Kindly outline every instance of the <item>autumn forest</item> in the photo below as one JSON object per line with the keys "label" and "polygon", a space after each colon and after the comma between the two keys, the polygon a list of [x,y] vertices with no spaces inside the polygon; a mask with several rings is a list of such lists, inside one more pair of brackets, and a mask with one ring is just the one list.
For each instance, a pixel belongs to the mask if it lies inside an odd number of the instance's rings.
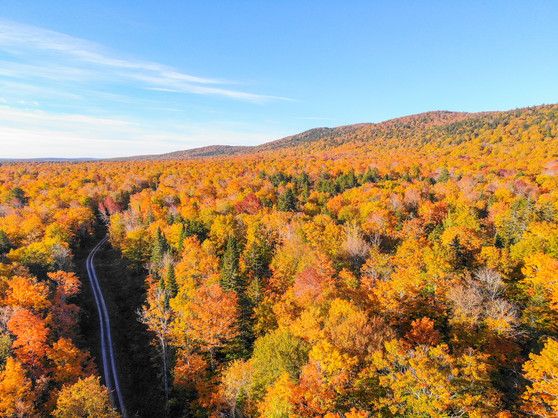
{"label": "autumn forest", "polygon": [[[121,417],[418,417],[558,417],[558,104],[501,112],[466,113],[431,112],[378,123],[316,129],[256,147],[215,147],[169,155],[86,162],[7,162],[0,165],[0,417]],[[107,235],[109,241],[100,248],[94,262],[110,316],[114,350],[127,412],[118,407],[106,386],[99,337],[99,318],[85,263],[91,250]]]}

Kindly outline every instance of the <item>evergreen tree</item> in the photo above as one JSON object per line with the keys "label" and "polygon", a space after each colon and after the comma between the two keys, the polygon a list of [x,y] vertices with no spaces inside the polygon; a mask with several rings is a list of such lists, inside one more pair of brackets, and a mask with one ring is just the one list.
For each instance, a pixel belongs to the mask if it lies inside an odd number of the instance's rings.
{"label": "evergreen tree", "polygon": [[265,240],[258,240],[253,242],[251,246],[247,248],[244,254],[244,258],[247,270],[252,273],[253,276],[262,277],[270,275],[269,265],[270,265],[273,254],[272,249]]}
{"label": "evergreen tree", "polygon": [[26,194],[21,188],[17,187],[16,187],[12,189],[8,195],[8,201],[12,201],[16,200],[20,202],[23,206],[27,204],[29,199],[28,199]]}
{"label": "evergreen tree", "polygon": [[547,201],[540,203],[540,206],[537,211],[538,218],[542,221],[549,222],[555,222],[557,217],[557,212],[554,206],[551,202]]}
{"label": "evergreen tree", "polygon": [[170,297],[173,298],[177,295],[178,291],[178,284],[177,286],[175,271],[174,264],[171,262],[168,267],[166,278],[166,287],[168,291]]}
{"label": "evergreen tree", "polygon": [[451,176],[447,168],[443,168],[438,178],[438,182],[443,183],[444,183],[450,180],[451,178]]}
{"label": "evergreen tree", "polygon": [[304,170],[300,175],[298,179],[296,179],[296,182],[298,186],[303,188],[307,188],[311,186],[311,183],[308,175]]}
{"label": "evergreen tree", "polygon": [[363,184],[370,182],[374,182],[373,183],[377,182],[380,177],[380,175],[377,168],[375,168],[371,170],[369,169],[361,178],[360,183]]}
{"label": "evergreen tree", "polygon": [[11,248],[11,243],[6,233],[2,230],[0,230],[0,254],[7,253]]}
{"label": "evergreen tree", "polygon": [[146,222],[146,226],[148,226],[155,221],[155,218],[151,209],[150,207],[149,209],[145,220]]}
{"label": "evergreen tree", "polygon": [[289,188],[279,196],[278,200],[277,209],[284,212],[293,212],[297,210],[297,200],[293,190]]}
{"label": "evergreen tree", "polygon": [[171,225],[175,223],[175,218],[174,214],[170,213],[169,212],[167,219],[167,224]]}
{"label": "evergreen tree", "polygon": [[281,172],[277,172],[269,177],[270,182],[274,185],[273,186],[277,187],[282,183],[286,183],[291,180],[291,176],[285,174]]}
{"label": "evergreen tree", "polygon": [[183,223],[184,221],[184,219],[182,215],[180,214],[182,213],[177,213],[175,216],[174,221],[175,219],[175,223]]}
{"label": "evergreen tree", "polygon": [[420,169],[418,165],[414,165],[410,167],[409,172],[410,176],[414,179],[419,179],[421,178],[421,174]]}
{"label": "evergreen tree", "polygon": [[167,240],[165,236],[162,232],[160,228],[158,228],[154,244],[152,249],[151,260],[152,265],[158,265],[162,261],[164,254],[170,250],[170,247]]}
{"label": "evergreen tree", "polygon": [[246,293],[246,283],[243,276],[240,271],[239,262],[240,254],[237,241],[234,236],[230,236],[222,259],[221,278],[221,284],[223,289],[233,291],[237,294],[240,311],[240,315],[238,322],[239,335],[228,344],[227,354],[229,358],[245,358],[249,356],[254,339],[252,319],[253,313],[253,307]]}
{"label": "evergreen tree", "polygon": [[185,226],[184,223],[182,223],[178,241],[178,244],[177,251],[179,255],[182,251],[184,246],[184,241],[187,236],[187,231]]}
{"label": "evergreen tree", "polygon": [[309,186],[303,186],[299,194],[301,203],[302,204],[308,203],[307,202],[310,196],[310,191]]}
{"label": "evergreen tree", "polygon": [[530,222],[537,220],[537,215],[535,206],[533,200],[523,197],[522,197],[515,200],[507,214],[506,219],[502,226],[497,232],[501,236],[504,246],[508,247],[520,241]]}
{"label": "evergreen tree", "polygon": [[248,278],[247,289],[247,297],[249,298],[252,305],[258,305],[261,301],[263,297],[263,289],[268,279],[271,275],[271,272],[269,267],[273,256],[273,248],[264,240],[255,240],[245,251],[243,255],[246,268],[246,273]]}
{"label": "evergreen tree", "polygon": [[202,222],[195,219],[191,219],[186,221],[186,236],[192,236],[196,235],[201,243],[208,237],[209,231],[206,225]]}
{"label": "evergreen tree", "polygon": [[232,290],[238,293],[241,291],[242,285],[240,277],[239,260],[239,253],[238,244],[236,238],[231,235],[228,240],[225,252],[222,259],[221,278],[221,285],[226,290]]}
{"label": "evergreen tree", "polygon": [[335,183],[336,181],[338,192],[342,192],[348,189],[356,187],[359,185],[357,178],[354,172],[355,171],[350,171],[350,172],[343,174],[336,178]]}

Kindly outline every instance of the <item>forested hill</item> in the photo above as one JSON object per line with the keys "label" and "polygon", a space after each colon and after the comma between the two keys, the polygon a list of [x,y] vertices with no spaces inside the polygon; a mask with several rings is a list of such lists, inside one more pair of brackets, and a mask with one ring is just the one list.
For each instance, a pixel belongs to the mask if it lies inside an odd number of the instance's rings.
{"label": "forested hill", "polygon": [[172,152],[163,154],[149,155],[143,155],[112,159],[112,160],[125,161],[137,161],[160,160],[175,160],[182,159],[201,158],[221,156],[227,156],[237,154],[244,154],[253,149],[253,147],[243,146],[215,145],[214,146],[210,146]]}
{"label": "forested hill", "polygon": [[256,147],[210,147],[170,154],[160,161],[28,162],[0,164],[0,416],[76,416],[74,405],[85,407],[90,400],[101,410],[93,416],[117,417],[99,377],[98,330],[87,292],[78,294],[84,274],[84,255],[109,231],[110,241],[96,265],[111,319],[126,408],[137,416],[196,417],[304,417],[359,418],[407,416],[468,417],[558,416],[558,104],[510,111],[477,114],[433,112],[372,124],[318,129]]}
{"label": "forested hill", "polygon": [[556,125],[558,121],[558,105],[544,105],[501,112],[466,113],[462,112],[434,111],[394,119],[379,123],[365,123],[329,128],[321,127],[257,146],[212,146],[163,154],[131,157],[125,160],[162,160],[219,157],[248,154],[258,154],[272,152],[299,154],[354,150],[358,149],[364,152],[391,149],[443,148],[472,142],[483,146],[509,140],[517,142],[545,140],[556,136]]}
{"label": "forested hill", "polygon": [[[376,124],[372,123],[363,123],[332,128],[318,128],[255,147],[257,151],[264,151],[291,148],[311,149],[318,151],[329,149],[349,142],[362,141],[373,143],[378,143],[382,140],[395,138],[410,139],[417,135],[422,135],[437,126],[445,125],[475,116],[482,115],[455,112],[439,111],[434,111],[393,119]],[[406,145],[412,145],[409,141]]]}

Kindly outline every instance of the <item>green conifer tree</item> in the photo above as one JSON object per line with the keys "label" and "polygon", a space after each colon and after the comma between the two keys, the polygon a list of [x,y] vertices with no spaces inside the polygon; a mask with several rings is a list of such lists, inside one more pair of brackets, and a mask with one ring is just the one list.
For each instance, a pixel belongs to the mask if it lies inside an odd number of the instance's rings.
{"label": "green conifer tree", "polygon": [[230,342],[227,352],[228,357],[233,358],[246,358],[250,353],[254,338],[252,319],[253,308],[246,291],[246,282],[242,273],[241,274],[239,263],[240,253],[237,240],[234,236],[230,236],[228,240],[226,249],[222,259],[221,274],[221,284],[224,289],[233,291],[237,294],[240,311],[240,317],[238,321],[238,325],[240,333],[234,340]]}
{"label": "green conifer tree", "polygon": [[288,188],[279,196],[277,206],[277,210],[285,212],[292,212],[297,210],[297,200],[295,195],[292,189]]}
{"label": "green conifer tree", "polygon": [[167,241],[165,236],[162,232],[160,228],[158,228],[154,243],[152,248],[151,261],[152,265],[159,265],[163,258],[164,254],[170,250],[170,247]]}
{"label": "green conifer tree", "polygon": [[178,285],[176,281],[176,278],[174,264],[171,262],[169,265],[167,272],[166,279],[166,287],[168,291],[171,298],[173,298],[177,295],[178,291]]}
{"label": "green conifer tree", "polygon": [[177,251],[179,255],[182,251],[184,246],[184,242],[187,236],[187,230],[184,223],[181,224],[181,229],[179,235]]}
{"label": "green conifer tree", "polygon": [[238,244],[236,238],[231,235],[228,240],[225,252],[222,259],[221,276],[221,284],[224,289],[228,290],[232,290],[238,293],[241,289],[243,287],[240,279],[239,258],[239,253]]}
{"label": "green conifer tree", "polygon": [[0,230],[0,254],[7,253],[11,248],[11,243],[6,233],[2,230]]}

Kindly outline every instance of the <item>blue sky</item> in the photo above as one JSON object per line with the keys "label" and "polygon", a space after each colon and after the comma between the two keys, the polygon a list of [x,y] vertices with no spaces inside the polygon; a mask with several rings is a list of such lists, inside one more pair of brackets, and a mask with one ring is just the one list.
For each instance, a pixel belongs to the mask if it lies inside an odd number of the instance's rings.
{"label": "blue sky", "polygon": [[106,157],[166,152],[214,144],[258,144],[317,127],[379,121],[431,110],[477,111],[510,109],[558,101],[558,1],[307,1],[276,0],[272,1],[104,1],[59,0],[51,2],[0,0],[0,158],[67,157]]}

